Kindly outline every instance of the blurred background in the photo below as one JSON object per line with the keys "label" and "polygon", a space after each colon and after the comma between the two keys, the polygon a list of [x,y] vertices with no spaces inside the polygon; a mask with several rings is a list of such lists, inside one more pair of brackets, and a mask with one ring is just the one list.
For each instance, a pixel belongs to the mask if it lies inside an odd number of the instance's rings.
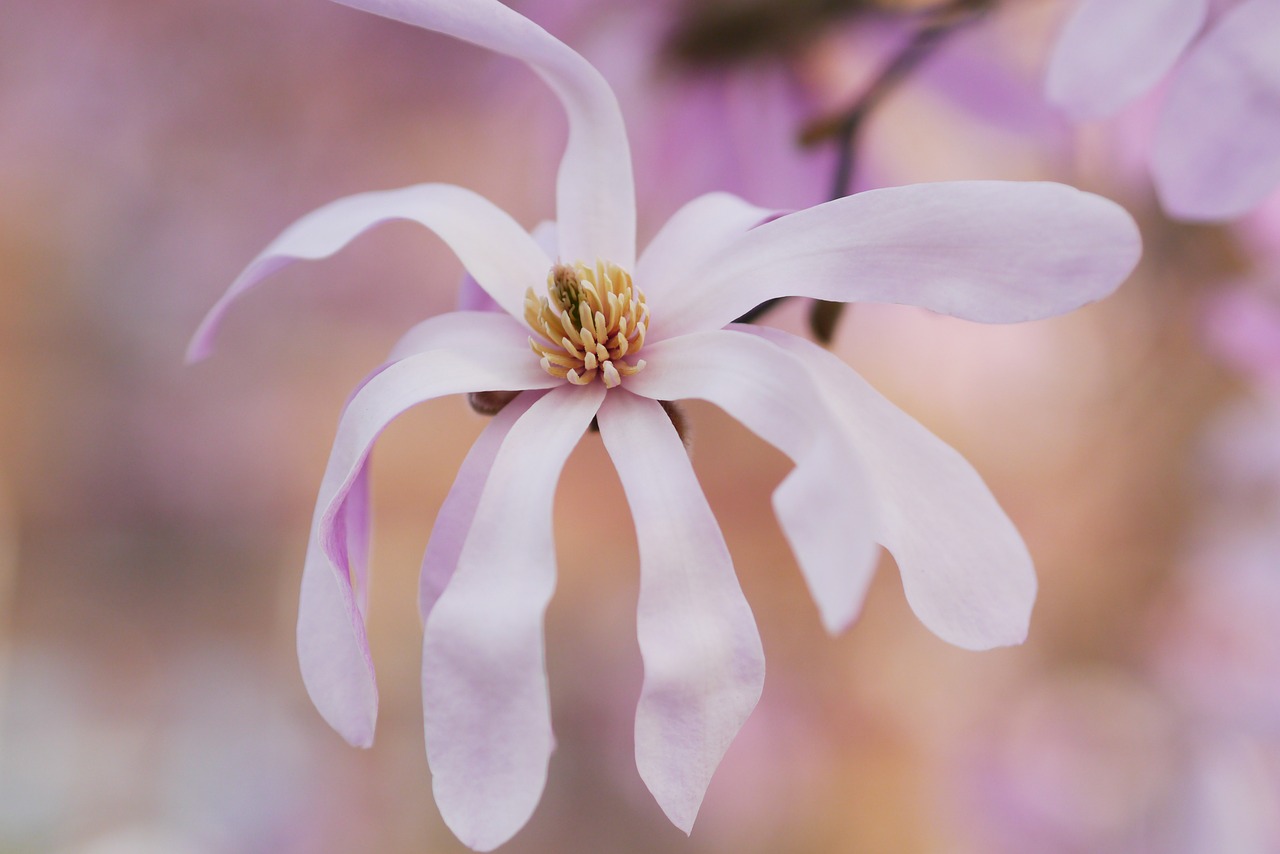
{"label": "blurred background", "polygon": [[[453,308],[462,268],[438,240],[410,224],[389,224],[326,263],[295,265],[232,310],[213,360],[185,368],[181,354],[203,313],[259,249],[296,217],[343,194],[434,180],[475,188],[530,227],[549,214],[564,125],[557,103],[522,65],[320,0],[65,0],[4,6],[0,18],[0,852],[462,852],[433,807],[421,726],[416,570],[435,514],[483,420],[459,397],[423,404],[389,429],[374,456],[375,574],[369,630],[383,698],[376,743],[368,752],[347,747],[310,706],[293,658],[296,596],[312,507],[341,405],[411,321]],[[786,460],[713,407],[691,404],[695,463],[761,628],[769,670],[763,698],[715,777],[691,839],[668,824],[635,772],[630,734],[641,674],[634,632],[637,556],[628,512],[597,436],[585,437],[565,471],[557,513],[561,577],[546,629],[557,749],[542,804],[506,852],[816,852],[829,853],[1280,852],[1280,272],[1280,202],[1228,226],[1174,224],[1155,205],[1144,160],[1157,93],[1109,121],[1074,128],[1042,100],[1045,57],[1070,3],[1006,0],[956,27],[876,108],[857,139],[855,188],[960,178],[1060,179],[1119,200],[1139,219],[1148,250],[1142,267],[1115,297],[1059,320],[990,328],[899,307],[855,306],[839,320],[832,346],[891,398],[968,456],[1026,537],[1041,589],[1026,645],[978,654],[949,647],[915,621],[887,556],[859,622],[840,638],[826,637],[770,511],[769,493],[787,471]],[[939,4],[885,0],[511,0],[595,62],[619,93],[635,147],[642,243],[679,204],[708,189],[730,189],[764,206],[811,206],[831,193],[834,147],[797,141],[854,101]],[[599,521],[588,532],[567,524],[584,489]],[[809,306],[792,302],[767,321],[802,331]],[[595,560],[604,539],[617,562]]]}

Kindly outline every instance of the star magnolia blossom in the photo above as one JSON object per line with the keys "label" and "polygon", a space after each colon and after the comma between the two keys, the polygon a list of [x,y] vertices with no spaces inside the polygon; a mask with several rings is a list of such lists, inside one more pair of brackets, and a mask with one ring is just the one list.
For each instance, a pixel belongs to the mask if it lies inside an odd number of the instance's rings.
{"label": "star magnolia blossom", "polygon": [[828,629],[839,632],[856,617],[881,543],[896,556],[910,605],[930,629],[953,644],[976,649],[1022,641],[1037,587],[1030,559],[1015,530],[971,466],[827,352],[786,333],[731,325],[734,318],[766,299],[785,295],[912,304],[983,322],[1015,322],[1066,312],[1111,292],[1136,264],[1141,244],[1132,218],[1112,202],[1057,184],[979,182],[914,186],[865,193],[783,216],[721,193],[699,197],[677,212],[636,260],[634,190],[626,136],[614,96],[601,76],[578,54],[497,0],[343,0],[346,4],[461,38],[526,61],[562,99],[571,127],[557,182],[557,239],[554,257],[504,212],[465,188],[428,184],[340,199],[293,224],[244,271],[206,319],[191,345],[190,359],[204,357],[228,303],[291,260],[325,258],[377,223],[397,218],[420,222],[443,238],[498,309],[439,315],[412,329],[345,407],[317,502],[302,582],[297,646],[306,687],[323,717],[355,746],[372,742],[378,696],[365,631],[368,536],[367,458],[375,438],[401,411],[441,395],[489,391],[519,392],[481,433],[439,513],[422,565],[423,687],[426,744],[438,809],[461,840],[480,851],[502,844],[526,822],[540,798],[553,745],[541,625],[555,583],[552,499],[564,460],[595,418],[637,525],[641,569],[637,623],[645,674],[634,734],[639,772],[672,822],[688,832],[715,767],[759,697],[765,672],[760,640],[722,538],[663,402],[696,397],[720,405],[797,464],[774,494],[774,507]]}
{"label": "star magnolia blossom", "polygon": [[1157,85],[1181,59],[1181,66],[1173,73],[1155,132],[1151,160],[1152,175],[1163,206],[1171,215],[1194,220],[1231,219],[1252,210],[1280,184],[1280,0],[1244,0],[1233,5],[1200,36],[1210,12],[1210,0],[1082,0],[1064,29],[1051,57],[1046,86],[1049,98],[1081,120],[1109,115]]}

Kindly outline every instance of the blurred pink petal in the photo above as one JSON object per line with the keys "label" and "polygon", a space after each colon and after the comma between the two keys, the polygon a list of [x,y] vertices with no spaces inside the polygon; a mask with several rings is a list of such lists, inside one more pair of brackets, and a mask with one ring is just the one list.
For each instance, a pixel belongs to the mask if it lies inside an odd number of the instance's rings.
{"label": "blurred pink petal", "polygon": [[524,291],[530,281],[540,281],[550,264],[545,254],[522,228],[508,215],[477,194],[463,188],[440,184],[423,184],[390,191],[364,193],[340,199],[314,211],[285,229],[240,275],[205,317],[188,347],[188,361],[197,361],[210,355],[218,325],[229,306],[246,291],[294,261],[321,259],[335,253],[374,225],[397,219],[416,221],[437,233],[454,251],[478,283],[515,317],[522,316]]}
{"label": "blurred pink petal", "polygon": [[1280,6],[1272,0],[1248,0],[1225,14],[1213,29],[1190,50],[1184,64],[1174,76],[1156,133],[1152,155],[1153,176],[1163,204],[1172,215],[1197,221],[1236,218],[1256,206],[1280,185]]}
{"label": "blurred pink petal", "polygon": [[600,411],[601,435],[622,483],[634,519],[640,551],[641,575],[637,628],[645,675],[636,718],[636,761],[641,776],[670,820],[689,834],[708,785],[719,762],[760,697],[764,678],[764,657],[754,618],[739,586],[724,539],[697,482],[684,447],[666,412],[658,403],[625,393],[610,395]]}
{"label": "blurred pink petal", "polygon": [[653,340],[724,325],[763,301],[777,296],[798,295],[842,302],[885,302],[920,306],[937,312],[984,322],[1017,322],[1058,315],[1110,294],[1132,272],[1142,251],[1137,226],[1121,206],[1098,196],[1053,183],[973,181],[915,185],[869,191],[790,214],[750,230],[689,275],[699,284],[673,295],[653,329]]}
{"label": "blurred pink petal", "polygon": [[1052,52],[1046,84],[1048,97],[1078,120],[1107,116],[1153,88],[1167,74],[1201,28],[1208,13],[1208,0],[1082,0],[1067,22]]}
{"label": "blurred pink petal", "polygon": [[481,349],[462,353],[439,350],[420,354],[389,366],[368,380],[352,399],[343,414],[319,494],[304,568],[297,641],[303,678],[314,703],[329,724],[355,746],[371,745],[378,700],[362,617],[353,598],[348,538],[339,520],[345,520],[344,500],[360,474],[373,442],[389,422],[411,406],[439,396],[480,390],[547,387],[557,382],[539,369],[534,359],[514,360],[500,350]]}
{"label": "blurred pink petal", "polygon": [[775,514],[794,553],[827,629],[833,633],[844,630],[859,613],[875,563],[874,534],[877,510],[866,488],[866,475],[842,439],[821,395],[794,358],[763,341],[727,330],[691,334],[650,345],[647,370],[627,380],[628,391],[661,400],[699,398],[714,403],[791,458],[796,467],[774,493]]}
{"label": "blurred pink petal", "polygon": [[842,421],[849,444],[859,452],[875,498],[877,539],[893,555],[901,573],[907,601],[923,623],[943,640],[967,649],[982,649],[1024,642],[1037,587],[1032,560],[1018,532],[977,473],[962,456],[881,395],[845,363],[825,349],[782,331],[761,328],[751,330],[801,359],[807,371]]}
{"label": "blurred pink petal", "polygon": [[560,98],[569,119],[569,137],[557,180],[557,220],[559,228],[560,256],[565,259],[607,258],[629,270],[635,267],[635,200],[629,146],[617,100],[602,75],[582,57],[532,21],[494,0],[335,0],[342,4],[458,38],[527,62]]}
{"label": "blurred pink petal", "polygon": [[588,427],[605,396],[601,382],[579,387],[557,382],[560,386],[536,401],[512,427],[496,455],[453,576],[426,621],[423,652],[423,701],[426,745],[436,801],[446,823],[463,843],[486,852],[502,844],[525,824],[540,799],[553,746],[543,647],[542,618],[554,588],[556,561],[551,527],[554,490],[567,456]]}

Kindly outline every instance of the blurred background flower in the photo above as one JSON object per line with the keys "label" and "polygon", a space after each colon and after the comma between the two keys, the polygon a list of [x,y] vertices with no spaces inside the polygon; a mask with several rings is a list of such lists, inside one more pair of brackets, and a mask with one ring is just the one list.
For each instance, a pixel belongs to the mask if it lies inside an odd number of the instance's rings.
{"label": "blurred background flower", "polygon": [[[297,215],[347,193],[437,179],[477,189],[530,227],[548,214],[563,125],[553,98],[514,62],[317,0],[190,0],[181,4],[71,0],[6,7],[0,27],[0,615],[0,851],[441,852],[461,850],[434,813],[422,748],[415,576],[434,512],[483,422],[456,399],[426,404],[388,430],[372,468],[377,518],[371,640],[384,694],[378,740],[369,752],[348,749],[310,707],[297,674],[292,633],[307,524],[342,401],[412,320],[453,308],[460,269],[441,244],[402,224],[363,238],[331,263],[291,268],[225,324],[217,359],[184,369],[181,353],[199,318],[247,259]],[[1004,1],[953,34],[882,102],[860,135],[856,187],[960,177],[1063,179],[1123,201],[1141,221],[1149,253],[1138,275],[1112,299],[1066,318],[1009,328],[978,326],[901,307],[857,306],[838,326],[833,348],[974,463],[1026,537],[1042,583],[1027,645],[979,655],[945,646],[911,618],[895,573],[882,568],[861,621],[839,639],[824,637],[768,503],[786,461],[712,407],[691,405],[695,464],[757,615],[770,668],[762,701],[713,783],[691,840],[670,827],[635,775],[630,733],[640,677],[634,629],[637,552],[619,486],[596,481],[605,452],[589,438],[567,466],[564,489],[593,485],[603,521],[589,532],[560,527],[561,582],[547,621],[557,740],[548,791],[528,828],[503,851],[738,852],[1271,851],[1277,848],[1276,511],[1280,479],[1273,329],[1280,215],[1265,207],[1247,221],[1216,227],[1176,225],[1160,214],[1136,154],[1141,121],[1071,133],[1038,96],[1049,46],[1070,3]],[[671,0],[650,4],[521,1],[520,8],[583,51],[620,93],[636,144],[644,239],[678,203],[705,189],[730,188],[761,204],[809,206],[831,192],[833,149],[795,145],[804,130],[849,106],[921,19],[925,3]],[[768,322],[802,330],[807,306],[784,304]],[[596,554],[607,539],[618,570],[600,574]]]}

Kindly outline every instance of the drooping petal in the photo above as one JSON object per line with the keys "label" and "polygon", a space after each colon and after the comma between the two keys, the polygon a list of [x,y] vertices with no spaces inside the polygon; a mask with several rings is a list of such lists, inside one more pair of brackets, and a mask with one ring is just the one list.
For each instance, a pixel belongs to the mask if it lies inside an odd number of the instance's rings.
{"label": "drooping petal", "polygon": [[683,445],[661,405],[620,390],[609,395],[599,413],[600,434],[616,468],[632,512],[639,544],[641,575],[637,622],[638,638],[644,665],[644,681],[636,717],[636,760],[640,774],[671,821],[689,834],[714,770],[761,695],[764,677],[763,651],[754,618],[740,588],[723,537],[700,488]]}
{"label": "drooping petal", "polygon": [[1060,184],[1035,182],[967,181],[915,185],[868,191],[803,210],[753,228],[702,265],[689,278],[697,284],[673,295],[652,323],[651,340],[660,340],[693,331],[720,328],[771,297],[794,295],[840,302],[881,302],[921,306],[937,312],[984,322],[1019,322],[1063,313],[1110,294],[1129,274],[1142,253],[1137,225],[1125,210],[1109,200]]}
{"label": "drooping petal", "polygon": [[900,569],[907,601],[924,624],[942,639],[970,650],[1020,643],[1025,639],[1037,586],[1031,558],[1022,539],[976,471],[962,456],[885,398],[840,359],[823,348],[783,331],[751,327],[735,327],[769,340],[798,357],[839,416],[871,480],[879,510],[877,539],[894,557]]}
{"label": "drooping petal", "polygon": [[629,146],[617,100],[603,77],[585,59],[536,24],[496,0],[336,0],[343,4],[461,39],[527,62],[549,85],[562,102],[569,120],[569,139],[557,178],[557,217],[560,235],[560,253],[562,260],[593,262],[598,258],[611,260],[628,270],[633,269],[635,256],[635,198]]}
{"label": "drooping petal", "polygon": [[496,455],[450,583],[432,609],[424,627],[423,694],[426,745],[436,802],[447,825],[468,847],[487,852],[506,841],[527,822],[541,796],[553,743],[543,647],[543,616],[555,585],[555,552],[552,531],[553,495],[563,464],[601,404],[605,392],[602,383],[576,388],[559,381],[560,386],[542,397],[512,426]]}
{"label": "drooping petal", "polygon": [[627,391],[658,400],[697,398],[713,402],[793,460],[796,466],[773,494],[775,511],[828,630],[835,634],[848,626],[858,614],[875,565],[875,513],[866,476],[800,361],[766,341],[731,331],[718,330],[684,336],[644,347],[648,367],[624,381]]}
{"label": "drooping petal", "polygon": [[438,512],[422,562],[419,587],[419,610],[424,623],[452,577],[497,453],[514,423],[538,397],[538,392],[527,392],[516,397],[494,416],[468,452],[448,493]]}
{"label": "drooping petal", "polygon": [[1203,25],[1208,12],[1208,0],[1083,0],[1068,20],[1054,48],[1048,70],[1046,88],[1048,97],[1078,120],[1107,116],[1154,87],[1171,69]]}
{"label": "drooping petal", "polygon": [[1172,81],[1155,136],[1152,158],[1153,177],[1163,206],[1171,215],[1192,220],[1223,220],[1247,213],[1280,185],[1280,5],[1271,0],[1249,0],[1230,10],[1190,52]]}
{"label": "drooping petal", "polygon": [[416,221],[438,234],[451,248],[478,283],[504,308],[516,317],[522,317],[525,289],[544,280],[551,262],[534,241],[512,218],[482,197],[461,187],[439,184],[424,184],[388,191],[364,193],[340,199],[314,211],[291,225],[253,260],[206,315],[189,345],[187,361],[198,361],[211,353],[216,330],[231,303],[258,283],[296,260],[314,260],[332,255],[371,227],[393,220]]}
{"label": "drooping petal", "polygon": [[423,401],[448,394],[497,389],[543,388],[562,382],[548,376],[530,355],[517,361],[482,348],[472,351],[437,350],[416,355],[385,367],[366,381],[344,409],[317,502],[304,568],[298,627],[298,652],[305,685],[322,717],[352,744],[367,747],[372,741],[378,696],[362,618],[351,580],[357,574],[360,561],[359,539],[350,537],[351,509],[347,502],[351,490],[359,483],[370,448],[384,427],[403,411]]}
{"label": "drooping petal", "polygon": [[717,192],[700,196],[687,203],[672,216],[648,245],[638,260],[635,276],[636,285],[645,293],[649,306],[661,316],[661,306],[668,292],[678,291],[691,285],[689,276],[701,263],[748,230],[781,212],[755,206],[729,193]]}

